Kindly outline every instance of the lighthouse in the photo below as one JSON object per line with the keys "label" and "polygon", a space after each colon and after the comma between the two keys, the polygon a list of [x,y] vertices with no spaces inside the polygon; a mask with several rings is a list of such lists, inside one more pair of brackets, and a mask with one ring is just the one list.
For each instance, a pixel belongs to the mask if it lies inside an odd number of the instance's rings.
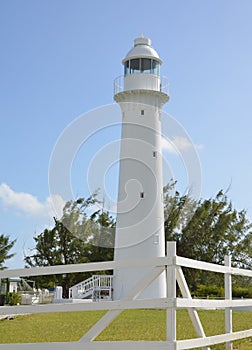
{"label": "lighthouse", "polygon": [[[142,37],[134,40],[134,46],[122,61],[124,68],[124,75],[115,79],[114,92],[114,100],[120,105],[122,118],[118,198],[114,261],[125,261],[140,260],[165,256],[164,214],[163,209],[162,153],[161,144],[161,116],[162,106],[169,100],[168,81],[159,75],[162,62],[157,53],[151,45],[151,39]],[[114,299],[118,300],[126,296],[139,281],[150,273],[150,268],[146,267],[128,268],[114,270]],[[156,278],[142,293],[138,298],[160,298],[166,296],[166,283],[165,272]]]}

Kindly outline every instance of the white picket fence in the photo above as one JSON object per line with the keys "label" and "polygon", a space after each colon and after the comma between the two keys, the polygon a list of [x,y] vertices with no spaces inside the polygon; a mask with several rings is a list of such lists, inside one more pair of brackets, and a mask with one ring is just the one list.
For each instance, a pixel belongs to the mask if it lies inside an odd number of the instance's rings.
{"label": "white picket fence", "polygon": [[[0,271],[0,278],[7,278],[19,276],[33,276],[107,270],[116,270],[121,268],[152,267],[152,272],[142,280],[137,282],[133,290],[121,301],[107,301],[91,303],[75,303],[23,306],[0,306],[0,315],[32,313],[57,312],[93,310],[109,310],[78,342],[12,344],[0,344],[0,349],[13,350],[67,350],[71,349],[78,350],[158,350],[179,350],[197,348],[209,350],[211,345],[222,343],[226,343],[226,348],[232,350],[232,341],[243,338],[252,337],[252,329],[236,332],[232,331],[232,308],[239,307],[252,307],[252,299],[232,300],[231,275],[252,277],[252,271],[231,267],[231,260],[227,256],[225,260],[225,266],[217,265],[185,258],[176,255],[176,244],[172,242],[167,242],[167,257],[137,261],[106,262],[66,265],[25,269],[20,269]],[[167,314],[166,331],[166,341],[109,341],[103,342],[94,340],[124,309],[138,309],[140,308],[158,309],[165,309]],[[225,287],[225,300],[205,300],[192,298],[181,267],[217,272],[224,275]],[[225,308],[226,333],[213,336],[206,336],[197,313],[197,309],[212,309],[214,308]],[[187,309],[198,338],[183,340],[176,340],[176,313],[177,309]],[[137,299],[141,292],[153,282],[164,270],[167,270],[167,298],[155,299]],[[176,282],[181,290],[182,298],[176,298]]]}

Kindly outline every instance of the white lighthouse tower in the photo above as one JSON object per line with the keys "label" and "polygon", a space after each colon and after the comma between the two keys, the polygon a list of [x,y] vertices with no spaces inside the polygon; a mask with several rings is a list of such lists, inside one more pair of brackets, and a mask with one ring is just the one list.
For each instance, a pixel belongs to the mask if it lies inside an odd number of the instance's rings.
{"label": "white lighthouse tower", "polygon": [[[165,255],[162,167],[161,132],[161,109],[163,104],[167,102],[169,98],[167,81],[160,77],[160,66],[162,62],[157,53],[151,46],[150,39],[142,37],[134,40],[134,46],[122,61],[124,68],[124,76],[115,79],[115,92],[114,99],[120,105],[122,113],[122,125],[119,182],[117,217],[114,260],[137,260],[160,257]],[[127,268],[114,271],[114,299],[121,299],[136,285],[138,281],[151,271],[147,268]],[[138,298],[157,298],[166,296],[166,286],[165,273],[162,273]]]}

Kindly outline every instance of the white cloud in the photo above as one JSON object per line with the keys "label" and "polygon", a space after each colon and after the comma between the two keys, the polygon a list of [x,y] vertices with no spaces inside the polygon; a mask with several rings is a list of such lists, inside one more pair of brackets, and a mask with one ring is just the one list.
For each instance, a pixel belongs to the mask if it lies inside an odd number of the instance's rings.
{"label": "white cloud", "polygon": [[60,217],[65,203],[61,196],[55,195],[47,197],[44,203],[40,202],[37,197],[32,195],[28,193],[20,192],[16,192],[12,189],[6,184],[2,183],[0,186],[0,199],[2,203],[2,207],[5,209],[11,209],[19,213],[23,213],[31,217],[41,218],[45,218],[55,216]]}
{"label": "white cloud", "polygon": [[165,138],[162,138],[162,149],[174,154],[178,154],[181,151],[189,150],[193,148],[200,149],[204,148],[203,147],[203,145],[192,144],[190,140],[188,138],[181,136],[175,136],[173,139],[169,140]]}

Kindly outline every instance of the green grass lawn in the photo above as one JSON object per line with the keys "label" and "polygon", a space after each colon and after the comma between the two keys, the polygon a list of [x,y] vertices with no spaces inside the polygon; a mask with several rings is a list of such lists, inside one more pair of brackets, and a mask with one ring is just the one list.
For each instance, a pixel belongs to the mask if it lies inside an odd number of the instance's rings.
{"label": "green grass lawn", "polygon": [[[10,343],[41,342],[64,341],[76,341],[106,312],[100,311],[88,311],[84,312],[51,313],[16,316],[13,320],[0,320],[0,343]],[[143,309],[139,310],[129,310],[122,312],[116,320],[114,320],[104,332],[100,334],[97,340],[156,340],[165,340],[165,323],[166,316],[164,310],[152,310]],[[212,311],[199,311],[199,315],[207,335],[223,334],[225,330],[224,311]],[[184,339],[196,337],[194,330],[186,310],[181,310],[177,312],[177,339]],[[233,312],[233,319],[234,331],[252,328],[252,312]],[[245,350],[252,350],[252,339],[247,339],[241,341],[235,342],[234,349]],[[225,344],[213,346],[212,349],[219,350],[225,349]]]}

